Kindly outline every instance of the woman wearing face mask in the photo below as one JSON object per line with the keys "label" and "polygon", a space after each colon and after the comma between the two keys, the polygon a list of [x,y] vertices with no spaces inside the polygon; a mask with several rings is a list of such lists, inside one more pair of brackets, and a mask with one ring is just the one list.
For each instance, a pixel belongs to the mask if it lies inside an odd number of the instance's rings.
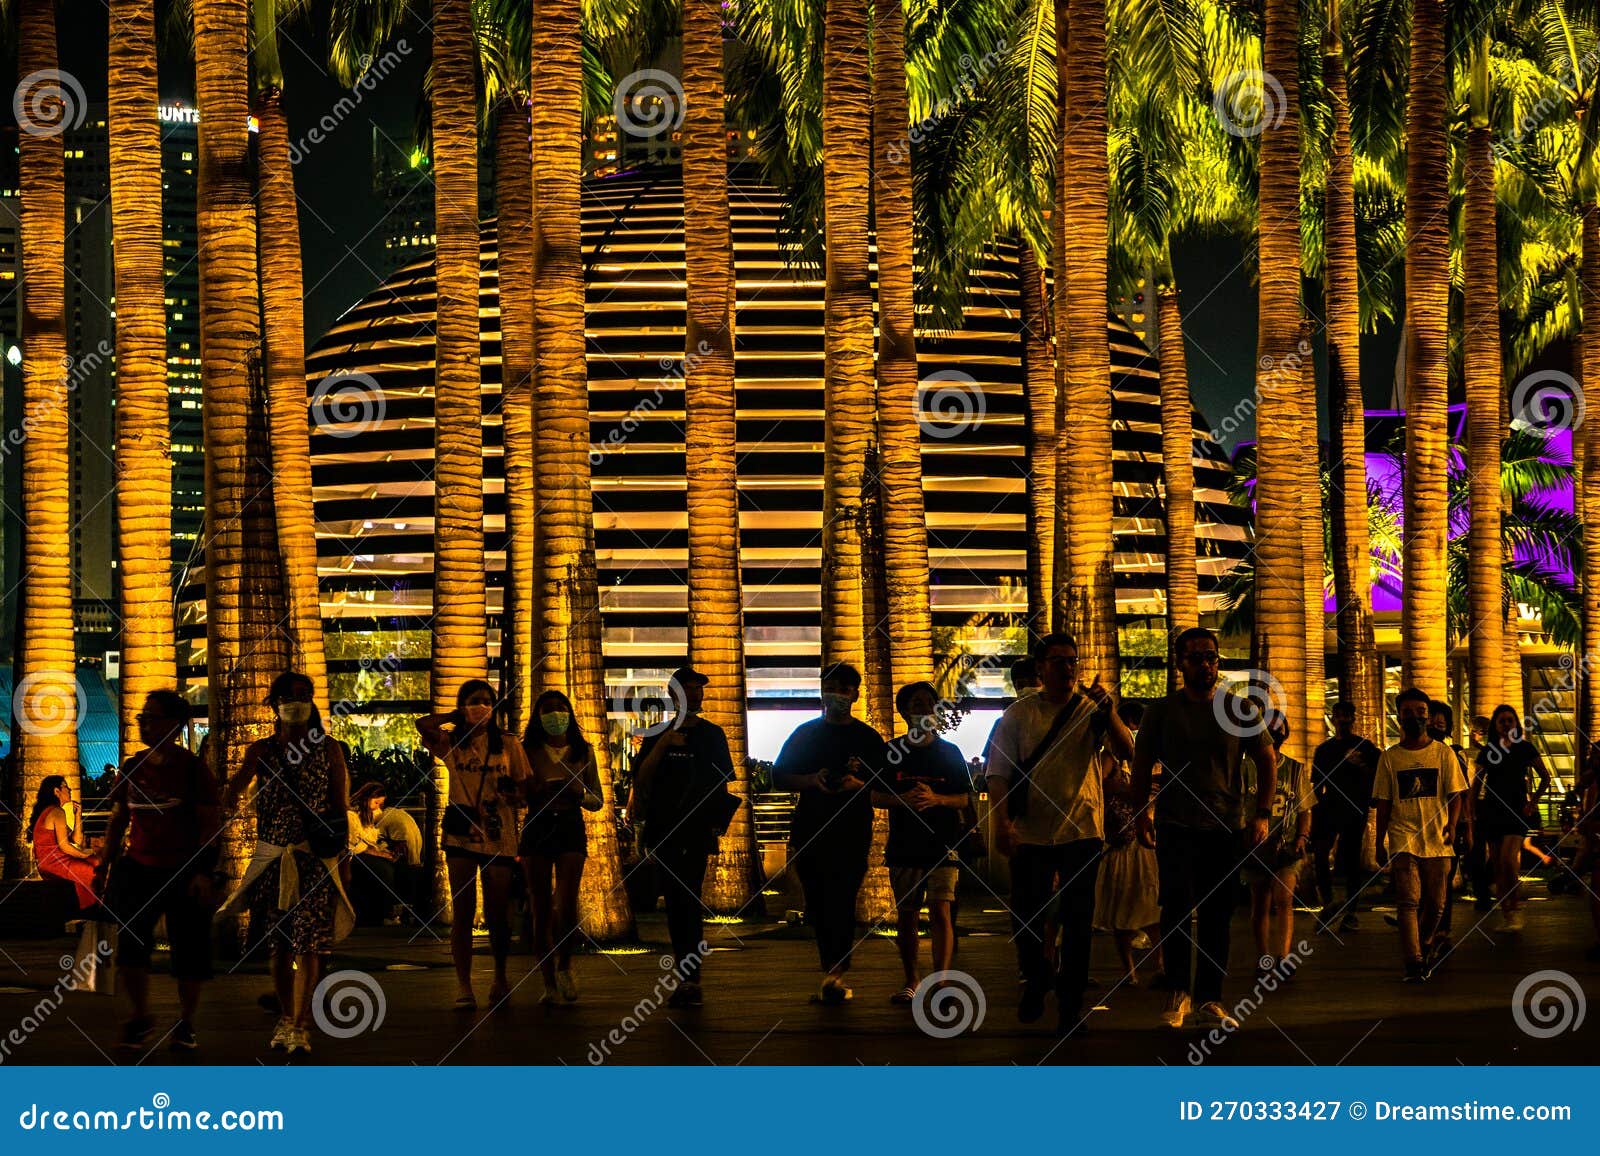
{"label": "woman wearing face mask", "polygon": [[331,860],[311,851],[311,831],[321,816],[337,815],[339,828],[348,807],[348,774],[341,747],[327,735],[313,701],[314,683],[304,674],[285,672],[272,683],[267,700],[278,718],[274,734],[251,745],[224,796],[224,812],[230,814],[250,783],[256,782],[257,849],[242,887],[223,907],[229,910],[249,886],[265,900],[272,951],[272,971],[279,1007],[285,1009],[271,1038],[272,1049],[310,1053],[311,1000],[325,957],[354,924],[354,914]]}
{"label": "woman wearing face mask", "polygon": [[592,750],[579,728],[568,696],[553,689],[539,696],[523,744],[532,773],[528,815],[519,844],[534,921],[534,940],[544,984],[541,1002],[550,1006],[561,1000],[571,1003],[578,999],[578,986],[571,969],[577,922],[578,896],[587,850],[584,811],[598,811],[602,805],[598,774]]}
{"label": "woman wearing face mask", "polygon": [[[1536,748],[1525,738],[1517,712],[1509,705],[1500,705],[1492,712],[1487,743],[1477,754],[1473,787],[1467,798],[1477,797],[1480,785],[1483,792],[1477,803],[1477,825],[1495,877],[1496,895],[1502,918],[1501,931],[1516,932],[1523,930],[1522,901],[1518,892],[1523,841],[1530,831],[1529,818],[1537,816],[1537,803],[1551,788],[1551,777]],[[1537,775],[1538,786],[1529,794],[1529,780]]]}
{"label": "woman wearing face mask", "polygon": [[449,774],[449,800],[443,819],[442,837],[453,907],[451,949],[459,987],[454,1007],[467,1012],[478,1007],[471,983],[472,929],[479,880],[483,889],[483,909],[494,961],[494,975],[488,995],[491,1005],[501,1004],[510,994],[506,965],[510,944],[510,892],[517,848],[516,810],[523,801],[531,775],[521,747],[494,722],[495,693],[489,683],[475,679],[461,684],[455,710],[418,719],[416,725],[426,749],[446,764]]}

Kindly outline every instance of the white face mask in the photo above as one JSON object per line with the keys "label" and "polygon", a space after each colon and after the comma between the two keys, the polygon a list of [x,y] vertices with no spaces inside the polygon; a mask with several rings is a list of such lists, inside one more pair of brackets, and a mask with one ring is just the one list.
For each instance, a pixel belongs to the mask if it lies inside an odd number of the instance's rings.
{"label": "white face mask", "polygon": [[304,702],[289,701],[280,703],[277,708],[278,717],[285,725],[296,726],[304,725],[309,722],[311,716],[312,704]]}

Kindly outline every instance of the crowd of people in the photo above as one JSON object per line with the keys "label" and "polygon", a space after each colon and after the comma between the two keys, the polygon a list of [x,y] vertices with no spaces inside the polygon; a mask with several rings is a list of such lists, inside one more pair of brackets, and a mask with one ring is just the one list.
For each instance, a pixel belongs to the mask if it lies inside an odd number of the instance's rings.
{"label": "crowd of people", "polygon": [[[990,849],[1007,861],[1022,1024],[1040,1021],[1054,996],[1057,1032],[1072,1036],[1087,1026],[1091,934],[1113,935],[1125,984],[1138,985],[1141,950],[1166,998],[1160,1022],[1176,1029],[1238,1026],[1224,999],[1236,902],[1246,884],[1259,973],[1288,983],[1302,961],[1294,949],[1296,895],[1315,893],[1321,932],[1357,932],[1363,897],[1386,871],[1393,887],[1403,979],[1424,982],[1451,954],[1451,896],[1461,875],[1482,909],[1497,905],[1505,932],[1521,930],[1520,858],[1551,777],[1510,706],[1476,722],[1472,757],[1452,746],[1449,707],[1412,688],[1396,699],[1401,740],[1385,749],[1357,733],[1350,704],[1332,705],[1333,731],[1305,765],[1283,753],[1291,732],[1284,712],[1234,695],[1219,682],[1220,645],[1212,631],[1192,627],[1175,640],[1178,688],[1145,708],[1078,674],[1079,650],[1070,634],[1049,634],[1010,671],[1015,698],[989,734],[978,784],[958,748],[939,734],[949,723],[937,689],[923,681],[900,687],[894,702],[906,733],[889,741],[855,715],[862,675],[842,662],[820,672],[821,713],[789,735],[772,770],[774,789],[795,794],[788,857],[819,952],[818,1003],[844,1005],[877,810],[887,813],[885,864],[893,894],[903,982],[889,1000],[910,1005],[951,971],[962,864]],[[363,912],[389,924],[421,907],[422,834],[376,782],[352,792],[342,747],[325,732],[309,678],[289,671],[271,685],[274,733],[251,745],[224,787],[182,743],[189,705],[175,690],[151,693],[137,719],[144,748],[125,761],[110,793],[111,817],[101,848],[83,847],[69,785],[57,776],[43,782],[29,823],[40,871],[70,881],[85,915],[118,924],[117,970],[132,1007],[120,1045],[142,1050],[150,1037],[149,968],[157,921],[164,918],[181,1015],[166,1037],[174,1048],[196,1048],[195,1010],[210,969],[213,913],[249,908],[264,919],[279,1017],[269,1045],[292,1055],[311,1051],[312,996],[327,957]],[[588,849],[586,814],[603,808],[594,750],[565,694],[541,693],[522,737],[502,729],[494,687],[477,679],[461,685],[454,710],[416,720],[421,744],[449,770],[439,830],[451,898],[455,1009],[474,1011],[473,921],[481,910],[493,959],[488,1003],[506,1002],[514,884],[526,894],[545,1005],[576,1003],[579,896]],[[672,674],[679,714],[646,736],[636,757],[630,812],[662,890],[678,983],[668,1002],[679,1008],[703,1003],[703,885],[709,861],[738,806],[727,735],[701,713],[707,678],[687,667]],[[239,884],[219,871],[218,832],[250,795],[258,841]],[[918,926],[926,909],[932,971],[923,971]],[[1593,816],[1597,783],[1589,779],[1583,804]],[[979,819],[980,790],[988,792],[988,825]]]}

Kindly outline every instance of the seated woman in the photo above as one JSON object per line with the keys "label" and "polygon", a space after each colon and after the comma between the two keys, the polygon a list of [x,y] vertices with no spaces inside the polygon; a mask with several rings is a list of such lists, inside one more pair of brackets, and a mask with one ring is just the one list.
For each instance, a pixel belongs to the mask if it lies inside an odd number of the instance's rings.
{"label": "seated woman", "polygon": [[91,884],[100,859],[91,852],[76,845],[68,811],[72,804],[71,787],[63,776],[51,775],[41,782],[30,819],[30,838],[41,873],[66,880],[74,885],[80,909],[87,911],[99,902]]}
{"label": "seated woman", "polygon": [[363,785],[351,799],[351,809],[348,814],[352,896],[360,923],[398,923],[390,914],[396,905],[410,902],[397,888],[397,861],[405,857],[405,849],[392,850],[380,827],[379,821],[387,796],[382,782],[372,781]]}

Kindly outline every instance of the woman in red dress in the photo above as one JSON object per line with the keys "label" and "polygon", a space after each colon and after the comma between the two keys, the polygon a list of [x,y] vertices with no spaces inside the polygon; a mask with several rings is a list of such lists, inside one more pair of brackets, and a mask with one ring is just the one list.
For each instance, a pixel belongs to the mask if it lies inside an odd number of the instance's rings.
{"label": "woman in red dress", "polygon": [[97,898],[92,888],[92,881],[99,857],[73,843],[74,831],[69,822],[66,808],[72,801],[71,788],[63,776],[47,776],[42,782],[33,807],[30,824],[31,838],[40,873],[64,879],[74,884],[81,909],[88,910],[96,905]]}

